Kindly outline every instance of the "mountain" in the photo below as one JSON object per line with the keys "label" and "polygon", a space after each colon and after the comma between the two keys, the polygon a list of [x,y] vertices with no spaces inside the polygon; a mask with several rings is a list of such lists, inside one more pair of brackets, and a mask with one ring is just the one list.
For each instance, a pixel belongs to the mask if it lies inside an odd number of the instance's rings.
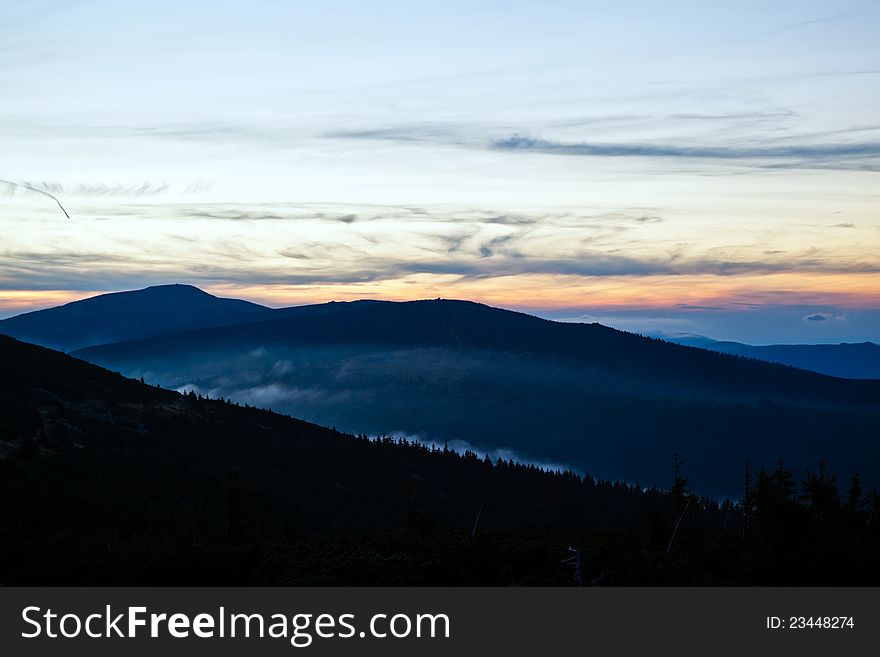
{"label": "mountain", "polygon": [[861,379],[880,379],[880,345],[871,342],[830,344],[768,345],[758,346],[729,341],[717,341],[704,336],[690,336],[666,338],[671,342],[749,358],[788,365],[837,377]]}
{"label": "mountain", "polygon": [[876,430],[880,416],[880,381],[847,380],[641,337],[596,324],[560,323],[469,302],[435,300],[399,303],[371,301],[325,304],[278,310],[268,320],[180,333],[80,350],[76,355],[105,367],[172,388],[189,389],[273,409],[348,431],[399,432],[428,441],[443,442],[541,463],[558,463],[603,477],[652,484],[666,482],[672,453],[677,450],[688,463],[691,483],[705,494],[739,496],[744,463],[772,468],[780,457],[801,471],[828,459],[830,471],[843,478],[858,470],[867,481],[880,483],[880,450]]}
{"label": "mountain", "polygon": [[401,440],[355,437],[268,411],[149,386],[60,353],[0,336],[0,585],[411,585],[577,585],[570,559],[574,545],[584,555],[577,575],[585,585],[869,585],[880,581],[877,496],[860,499],[864,492],[854,485],[838,502],[832,481],[822,471],[805,479],[801,498],[792,472],[781,467],[753,476],[748,532],[744,535],[741,507],[693,495],[544,471],[508,461],[492,461]]}
{"label": "mountain", "polygon": [[[571,574],[559,561],[578,532],[598,546],[603,537],[582,528],[639,527],[648,513],[668,508],[668,494],[517,466],[391,440],[371,441],[266,411],[148,386],[55,351],[0,336],[0,569],[0,582],[40,584],[229,583],[515,583],[521,577],[541,577],[543,582],[569,583]],[[706,502],[693,518],[716,528],[722,519],[720,507]],[[501,529],[532,526],[533,532],[494,534]],[[574,528],[557,535],[548,525]],[[479,539],[473,540],[479,518]]]}
{"label": "mountain", "polygon": [[233,323],[268,316],[270,309],[247,301],[219,298],[190,285],[161,285],[134,291],[105,294],[56,307],[27,313],[0,321],[0,333],[45,346],[68,351],[94,345],[155,336],[161,334]]}

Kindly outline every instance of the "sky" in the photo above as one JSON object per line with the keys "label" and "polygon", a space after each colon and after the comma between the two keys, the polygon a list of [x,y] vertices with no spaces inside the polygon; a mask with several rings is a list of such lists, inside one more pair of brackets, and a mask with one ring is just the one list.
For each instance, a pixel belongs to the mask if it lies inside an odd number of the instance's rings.
{"label": "sky", "polygon": [[55,194],[72,217],[67,219],[50,197],[0,182],[0,317],[106,292],[177,282],[276,306],[365,298],[465,298],[572,321],[596,321],[651,334],[694,333],[755,343],[880,340],[880,3],[869,1],[725,2],[491,2],[223,1],[201,2],[62,0],[0,3],[0,178]]}

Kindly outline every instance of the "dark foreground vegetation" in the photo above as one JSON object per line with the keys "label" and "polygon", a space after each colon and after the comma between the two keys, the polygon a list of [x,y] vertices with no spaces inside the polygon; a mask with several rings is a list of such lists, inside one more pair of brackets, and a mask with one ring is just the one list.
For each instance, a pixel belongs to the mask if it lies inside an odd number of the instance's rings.
{"label": "dark foreground vegetation", "polygon": [[745,503],[720,502],[691,495],[678,463],[669,467],[669,490],[596,480],[567,473],[546,473],[535,468],[386,438],[378,441],[348,435],[270,412],[150,387],[56,352],[0,337],[0,584],[249,584],[530,585],[877,584],[880,580],[880,528],[877,496],[863,490],[857,478],[839,488],[820,466],[801,480],[785,467],[753,474]]}

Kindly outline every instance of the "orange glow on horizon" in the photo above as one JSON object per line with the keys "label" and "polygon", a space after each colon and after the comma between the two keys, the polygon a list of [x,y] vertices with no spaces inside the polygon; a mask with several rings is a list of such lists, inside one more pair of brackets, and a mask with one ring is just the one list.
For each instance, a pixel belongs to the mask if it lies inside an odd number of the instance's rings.
{"label": "orange glow on horizon", "polygon": [[100,294],[102,292],[70,290],[0,290],[0,317],[9,316],[20,313],[53,307]]}
{"label": "orange glow on horizon", "polygon": [[210,285],[207,290],[220,296],[239,297],[272,306],[297,305],[363,299],[411,300],[442,297],[472,300],[502,307],[523,307],[546,310],[577,307],[628,308],[660,308],[687,305],[732,307],[738,304],[783,305],[794,304],[869,308],[880,307],[880,274],[777,273],[765,275],[716,276],[712,275],[623,277],[593,277],[530,275],[461,280],[453,276],[414,276],[399,280],[346,284],[297,286],[275,285]]}
{"label": "orange glow on horizon", "polygon": [[[416,275],[398,280],[343,284],[303,285],[193,284],[217,296],[241,298],[274,307],[366,299],[382,299],[398,301],[437,298],[466,299],[502,307],[547,310],[582,307],[595,309],[672,308],[708,306],[734,308],[741,304],[774,305],[812,305],[863,308],[880,308],[880,274],[777,273],[764,275],[717,276],[713,275],[621,277],[594,277],[525,275],[480,279],[461,279],[455,276]],[[0,317],[54,306],[112,291],[46,290],[0,290]]]}

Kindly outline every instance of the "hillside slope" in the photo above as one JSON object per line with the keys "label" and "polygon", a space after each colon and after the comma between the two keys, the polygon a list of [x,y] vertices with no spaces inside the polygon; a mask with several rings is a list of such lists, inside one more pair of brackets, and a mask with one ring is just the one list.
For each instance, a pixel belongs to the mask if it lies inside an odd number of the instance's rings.
{"label": "hillside slope", "polygon": [[829,498],[829,480],[823,476],[805,480],[805,499],[778,486],[793,475],[785,469],[754,477],[748,537],[743,538],[740,508],[706,499],[639,487],[534,469],[387,439],[373,442],[265,411],[150,387],[62,354],[2,337],[0,346],[0,584],[100,585],[330,585],[576,585],[568,558],[573,545],[583,549],[582,582],[606,585],[805,584],[870,584],[879,578],[875,495],[862,500],[850,490],[842,503]]}
{"label": "hillside slope", "polygon": [[[388,441],[374,442],[266,411],[182,395],[131,380],[63,354],[0,336],[0,527],[0,582],[85,582],[106,581],[108,567],[124,569],[112,576],[129,583],[157,553],[173,561],[175,551],[219,550],[227,561],[241,543],[275,544],[329,535],[347,537],[363,532],[420,531],[436,527],[471,529],[479,512],[481,529],[529,525],[626,526],[643,524],[647,502],[658,495],[629,487],[542,473],[532,468],[494,465],[479,458]],[[163,576],[165,582],[187,577],[185,562]],[[237,581],[234,571],[210,575],[218,582]]]}

